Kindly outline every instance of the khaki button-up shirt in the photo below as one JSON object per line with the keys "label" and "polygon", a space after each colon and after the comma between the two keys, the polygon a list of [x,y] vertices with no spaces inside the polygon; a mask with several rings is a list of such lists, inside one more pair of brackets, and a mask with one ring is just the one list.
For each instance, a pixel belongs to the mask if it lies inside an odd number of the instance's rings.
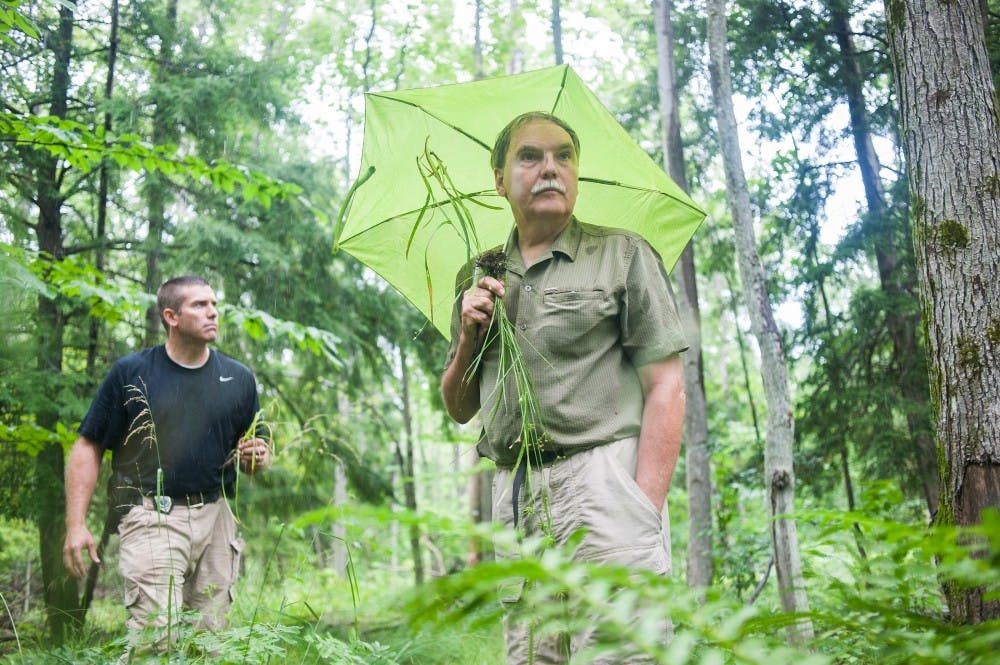
{"label": "khaki button-up shirt", "polygon": [[[582,223],[574,219],[535,263],[526,268],[518,249],[516,227],[506,243],[507,267],[504,302],[540,404],[540,425],[554,448],[587,448],[639,435],[644,399],[636,367],[671,356],[687,349],[661,259],[643,238],[632,232]],[[484,428],[478,452],[509,468],[517,460],[521,419],[517,390],[510,375],[500,388],[497,343],[487,347],[480,375],[481,416]],[[457,299],[451,322],[452,346],[447,359],[450,364],[460,332],[461,297]],[[469,285],[460,274],[458,295]]]}

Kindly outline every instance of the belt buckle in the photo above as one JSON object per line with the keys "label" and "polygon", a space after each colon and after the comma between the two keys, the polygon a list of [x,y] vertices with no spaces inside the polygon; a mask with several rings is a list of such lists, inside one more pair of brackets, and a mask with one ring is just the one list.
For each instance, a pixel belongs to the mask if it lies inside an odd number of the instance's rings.
{"label": "belt buckle", "polygon": [[170,496],[162,495],[157,495],[152,498],[156,511],[162,514],[168,514],[172,511],[173,505],[173,501]]}

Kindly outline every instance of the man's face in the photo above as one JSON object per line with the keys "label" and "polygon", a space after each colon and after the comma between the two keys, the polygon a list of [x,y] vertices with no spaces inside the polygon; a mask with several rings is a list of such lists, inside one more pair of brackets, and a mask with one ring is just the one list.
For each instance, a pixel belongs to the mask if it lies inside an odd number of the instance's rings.
{"label": "man's face", "polygon": [[164,311],[164,317],[171,326],[171,334],[192,341],[210,342],[215,340],[218,334],[217,311],[217,300],[213,291],[210,287],[202,285],[190,285],[182,288],[183,300],[178,309],[174,310],[169,308]]}
{"label": "man's face", "polygon": [[531,122],[516,130],[512,137],[503,170],[494,169],[497,192],[508,200],[517,223],[541,221],[567,221],[572,214],[577,196],[578,180],[578,156],[570,135],[559,126],[545,119]]}

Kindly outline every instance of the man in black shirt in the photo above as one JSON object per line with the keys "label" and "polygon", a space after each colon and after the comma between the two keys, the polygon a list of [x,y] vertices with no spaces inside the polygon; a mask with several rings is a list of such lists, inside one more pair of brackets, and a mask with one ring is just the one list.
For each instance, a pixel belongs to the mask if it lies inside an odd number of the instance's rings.
{"label": "man in black shirt", "polygon": [[167,280],[157,292],[157,303],[167,334],[166,344],[142,350],[119,359],[106,376],[82,424],[67,463],[65,564],[78,578],[87,574],[82,550],[99,563],[96,543],[85,521],[105,450],[111,451],[113,473],[109,485],[109,507],[119,515],[120,569],[125,581],[125,602],[130,614],[129,627],[133,632],[147,625],[165,625],[168,616],[177,617],[181,609],[196,612],[199,625],[213,630],[223,627],[243,545],[225,497],[233,495],[238,463],[241,472],[252,474],[270,465],[270,450],[262,428],[256,422],[259,409],[256,382],[249,368],[208,346],[218,337],[217,300],[209,284],[201,277],[187,276]]}

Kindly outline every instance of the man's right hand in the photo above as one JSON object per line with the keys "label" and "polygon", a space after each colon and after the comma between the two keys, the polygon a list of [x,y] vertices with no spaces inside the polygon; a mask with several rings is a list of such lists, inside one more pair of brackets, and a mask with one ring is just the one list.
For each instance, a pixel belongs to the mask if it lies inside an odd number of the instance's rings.
{"label": "man's right hand", "polygon": [[85,525],[74,527],[68,527],[63,552],[63,561],[67,568],[75,577],[82,578],[86,576],[88,567],[83,560],[82,552],[86,549],[93,562],[100,563],[94,538]]}
{"label": "man's right hand", "polygon": [[474,340],[485,334],[492,317],[495,297],[504,295],[504,283],[490,276],[483,276],[474,286],[467,290],[463,296],[461,314],[462,334]]}

